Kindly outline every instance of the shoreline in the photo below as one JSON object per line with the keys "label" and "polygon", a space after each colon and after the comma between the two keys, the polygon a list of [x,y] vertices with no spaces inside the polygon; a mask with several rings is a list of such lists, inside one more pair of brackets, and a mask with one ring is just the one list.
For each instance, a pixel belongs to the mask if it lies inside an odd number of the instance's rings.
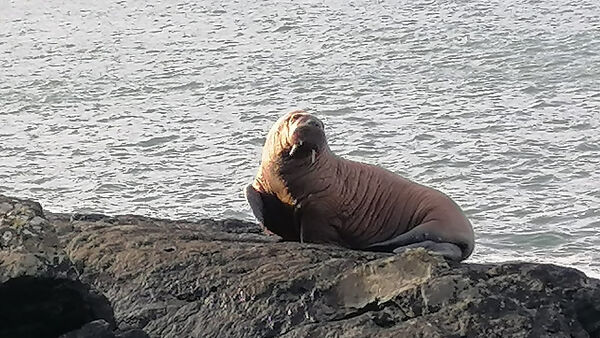
{"label": "shoreline", "polygon": [[[567,267],[573,267],[581,271],[591,278],[600,279],[600,268],[592,265],[577,264],[576,258],[568,259],[563,259],[559,256],[553,256],[548,259],[546,255],[530,255],[523,258],[516,252],[511,255],[485,254],[480,255],[478,249],[481,245],[477,243],[477,231],[476,233],[476,244],[474,254],[465,261],[465,263],[484,264],[497,264],[513,262],[526,262],[542,264],[552,264]],[[62,215],[100,215],[108,218],[131,217],[136,217],[176,223],[185,223],[189,224],[200,223],[207,221],[224,222],[237,222],[247,224],[254,224],[258,229],[259,227],[248,209],[248,218],[222,217],[213,218],[211,217],[184,217],[180,218],[174,217],[153,216],[148,213],[106,213],[99,209],[90,211],[78,211],[74,212],[68,211],[55,211],[48,209],[44,205],[44,210],[47,214]],[[34,200],[36,199],[27,197],[21,199],[28,200]],[[6,196],[1,193],[0,196]]]}

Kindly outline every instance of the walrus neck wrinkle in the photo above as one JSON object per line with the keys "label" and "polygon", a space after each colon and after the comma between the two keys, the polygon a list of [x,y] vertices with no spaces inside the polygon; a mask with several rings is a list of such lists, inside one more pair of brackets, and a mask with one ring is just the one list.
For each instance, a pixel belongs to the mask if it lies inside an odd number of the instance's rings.
{"label": "walrus neck wrinkle", "polygon": [[288,165],[293,166],[293,171],[287,168],[283,170],[281,176],[284,182],[286,182],[287,189],[293,199],[297,203],[301,203],[312,195],[318,194],[326,190],[331,179],[331,172],[328,168],[331,164],[330,162],[332,154],[330,153],[329,148],[325,146],[320,151],[320,152],[313,163],[310,157],[301,159],[288,163]]}

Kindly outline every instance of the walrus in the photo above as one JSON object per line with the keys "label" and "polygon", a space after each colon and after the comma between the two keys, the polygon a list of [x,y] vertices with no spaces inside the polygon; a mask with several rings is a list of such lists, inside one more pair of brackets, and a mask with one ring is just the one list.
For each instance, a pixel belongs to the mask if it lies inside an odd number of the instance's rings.
{"label": "walrus", "polygon": [[333,153],[328,145],[323,122],[312,114],[300,110],[288,113],[278,119],[268,133],[262,152],[262,160],[254,181],[245,188],[245,195],[254,215],[266,232],[278,235],[285,241],[294,241],[332,244],[356,250],[379,251],[399,253],[409,248],[423,247],[456,262],[465,259],[472,253],[474,246],[474,233],[471,224],[459,206],[445,194],[437,190],[411,181],[381,167],[345,159]]}

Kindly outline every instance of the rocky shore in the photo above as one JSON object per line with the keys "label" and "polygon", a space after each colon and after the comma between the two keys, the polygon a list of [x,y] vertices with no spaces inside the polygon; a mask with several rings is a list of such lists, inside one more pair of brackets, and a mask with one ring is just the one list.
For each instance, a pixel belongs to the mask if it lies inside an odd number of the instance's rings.
{"label": "rocky shore", "polygon": [[233,220],[174,221],[127,215],[112,217],[96,214],[56,214],[45,212],[37,202],[0,196],[0,337],[276,337],[600,337],[600,282],[572,268],[532,263],[474,264],[449,263],[422,250],[415,250],[399,255],[353,251],[327,246],[277,242],[276,238],[263,235],[256,224]]}

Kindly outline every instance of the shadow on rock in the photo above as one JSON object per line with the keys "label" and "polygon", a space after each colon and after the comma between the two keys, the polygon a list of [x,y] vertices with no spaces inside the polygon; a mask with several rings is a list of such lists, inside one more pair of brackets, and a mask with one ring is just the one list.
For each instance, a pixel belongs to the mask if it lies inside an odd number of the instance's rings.
{"label": "shadow on rock", "polygon": [[98,319],[104,319],[113,330],[115,326],[113,311],[107,298],[91,292],[88,286],[76,281],[61,279],[39,278],[27,276],[11,279],[0,285],[0,337],[56,337],[63,333],[78,329],[88,322]]}

